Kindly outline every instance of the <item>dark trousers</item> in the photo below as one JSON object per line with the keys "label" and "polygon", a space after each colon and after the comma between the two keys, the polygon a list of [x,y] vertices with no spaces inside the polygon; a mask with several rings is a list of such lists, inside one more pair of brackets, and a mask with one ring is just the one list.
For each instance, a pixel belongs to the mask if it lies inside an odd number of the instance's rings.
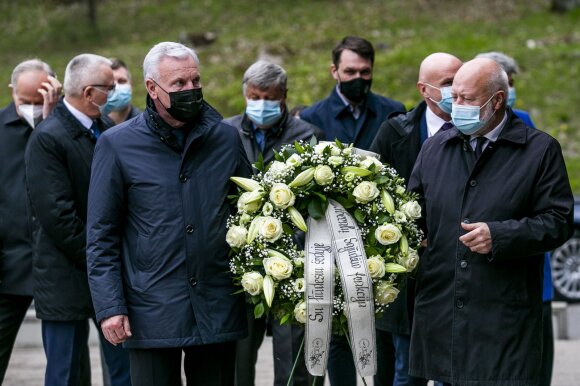
{"label": "dark trousers", "polygon": [[28,296],[24,296],[0,294],[0,386],[2,383],[6,372],[17,334],[27,311],[32,301],[32,297]]}
{"label": "dark trousers", "polygon": [[47,364],[45,374],[45,386],[75,386],[81,384],[81,368],[84,349],[87,350],[87,344],[89,332],[89,327],[88,320],[67,322],[59,321],[50,321],[42,320],[42,336],[44,349],[47,360]]}
{"label": "dark trousers", "polygon": [[[308,373],[304,358],[304,346],[300,351],[300,347],[303,341],[305,333],[305,328],[301,326],[287,324],[281,325],[275,319],[272,324],[274,366],[274,386],[284,386],[288,385],[295,386],[308,386],[312,385],[316,378],[316,385],[324,386],[324,377],[314,377]],[[292,368],[297,358],[295,370],[290,383],[287,382],[292,372]]]}
{"label": "dark trousers", "polygon": [[394,386],[426,386],[428,381],[426,379],[415,377],[409,374],[409,362],[410,340],[410,336],[402,334],[392,334],[393,345],[395,350],[395,375],[393,383]]}
{"label": "dark trousers", "polygon": [[247,304],[248,335],[247,337],[238,341],[236,350],[235,381],[236,386],[254,386],[255,380],[255,369],[258,355],[258,351],[263,341],[266,329],[266,318],[264,317],[257,319],[254,318],[253,305]]}
{"label": "dark trousers", "polygon": [[551,386],[551,381],[553,368],[554,354],[554,338],[553,333],[552,312],[551,301],[547,301],[543,303],[543,332],[542,361],[540,371],[540,379],[539,386]]}
{"label": "dark trousers", "polygon": [[236,342],[223,343],[184,347],[180,348],[129,349],[132,384],[142,386],[181,386],[181,365],[182,351],[184,354],[184,369],[187,381],[187,386],[234,386]]}
{"label": "dark trousers", "polygon": [[[331,386],[349,386],[356,385],[358,376],[354,362],[351,349],[345,336],[332,335],[329,352],[328,371]],[[389,386],[393,384],[394,370],[394,351],[390,333],[377,330],[377,373],[373,379],[374,386]]]}

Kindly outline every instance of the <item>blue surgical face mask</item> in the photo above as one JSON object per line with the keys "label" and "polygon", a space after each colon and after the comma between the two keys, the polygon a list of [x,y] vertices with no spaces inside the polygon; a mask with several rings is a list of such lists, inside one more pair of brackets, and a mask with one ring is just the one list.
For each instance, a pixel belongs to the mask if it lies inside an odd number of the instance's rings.
{"label": "blue surgical face mask", "polygon": [[280,101],[262,100],[264,99],[257,100],[253,100],[247,99],[246,114],[254,123],[260,126],[267,126],[271,125],[275,123],[279,120],[281,116],[281,112]]}
{"label": "blue surgical face mask", "polygon": [[454,125],[459,131],[466,135],[470,135],[474,134],[483,127],[488,120],[495,114],[495,109],[491,116],[484,119],[480,119],[480,110],[482,109],[491,101],[495,94],[494,93],[481,107],[479,106],[460,105],[453,103],[452,106],[451,117]]}
{"label": "blue surgical face mask", "polygon": [[514,87],[509,87],[508,92],[507,104],[509,107],[513,107],[515,103],[516,99],[516,92]]}
{"label": "blue surgical face mask", "polygon": [[429,99],[436,103],[441,110],[447,114],[451,114],[452,107],[452,103],[451,86],[441,87],[441,88],[425,83],[428,86],[439,90],[441,94],[441,101],[436,101],[429,97]]}
{"label": "blue surgical face mask", "polygon": [[128,106],[131,102],[132,98],[132,88],[130,84],[117,84],[117,85],[111,97],[107,101],[107,105],[114,111],[118,111],[122,110]]}

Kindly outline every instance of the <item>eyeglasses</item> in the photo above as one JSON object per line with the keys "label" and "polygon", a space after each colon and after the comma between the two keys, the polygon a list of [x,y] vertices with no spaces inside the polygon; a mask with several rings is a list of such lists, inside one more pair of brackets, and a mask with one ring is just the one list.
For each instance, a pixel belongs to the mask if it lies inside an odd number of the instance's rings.
{"label": "eyeglasses", "polygon": [[102,88],[106,89],[107,92],[111,92],[115,90],[116,84],[108,85],[103,85],[96,84],[92,85],[85,86],[87,87]]}

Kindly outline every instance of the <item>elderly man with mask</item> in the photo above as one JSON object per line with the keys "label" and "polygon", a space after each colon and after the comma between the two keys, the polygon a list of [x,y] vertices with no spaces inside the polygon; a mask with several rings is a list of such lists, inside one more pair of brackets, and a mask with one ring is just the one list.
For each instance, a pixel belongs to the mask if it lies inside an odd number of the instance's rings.
{"label": "elderly man with mask", "polygon": [[235,290],[229,270],[228,245],[225,240],[226,223],[231,210],[227,197],[235,191],[229,176],[250,176],[250,168],[237,129],[221,122],[223,117],[203,99],[198,57],[192,49],[177,43],[163,42],[154,46],[145,57],[143,65],[145,84],[148,94],[146,110],[139,116],[116,126],[102,135],[96,148],[92,169],[87,228],[88,247],[87,252],[89,281],[97,318],[107,339],[114,344],[123,343],[130,353],[132,384],[142,386],[181,385],[181,365],[184,352],[184,368],[188,384],[203,385],[233,385],[236,342],[247,334],[243,294],[234,295]]}
{"label": "elderly man with mask", "polygon": [[[35,308],[38,318],[42,320],[42,337],[47,360],[45,386],[78,385],[80,381],[81,355],[87,344],[89,329],[88,320],[94,316],[87,278],[86,263],[86,221],[88,190],[91,163],[96,139],[111,123],[101,121],[101,110],[115,86],[109,59],[91,54],[81,54],[72,59],[66,67],[64,82],[65,96],[57,104],[52,114],[41,123],[31,136],[26,151],[26,178],[31,203],[40,227],[35,239],[33,267]],[[115,385],[128,384],[128,355],[111,346],[104,345],[105,357],[111,370],[120,366],[121,378]]]}
{"label": "elderly man with mask", "polygon": [[[546,252],[544,259],[543,296],[543,329],[542,352],[542,361],[540,381],[539,386],[549,386],[551,383],[554,355],[554,341],[552,315],[553,286],[550,253]],[[536,128],[530,115],[527,111],[514,108],[516,100],[515,82],[514,77],[519,71],[519,67],[515,59],[501,52],[487,52],[476,55],[476,58],[488,58],[493,60],[502,66],[508,77],[508,83],[509,85],[507,103],[515,115],[519,117],[526,125],[532,128]]]}
{"label": "elderly man with mask", "polygon": [[[382,124],[370,150],[381,155],[381,160],[395,168],[400,175],[408,181],[418,155],[425,140],[442,131],[446,131],[453,127],[450,116],[452,103],[451,87],[455,74],[463,64],[456,56],[445,53],[433,53],[425,58],[420,65],[417,88],[423,99],[414,109],[407,113],[398,115],[387,120]],[[375,386],[392,384],[396,386],[426,384],[427,380],[413,377],[408,374],[409,349],[411,332],[408,305],[408,300],[412,300],[414,281],[410,277],[406,287],[399,295],[394,303],[389,306],[388,312],[376,322],[378,345],[388,345],[391,341],[395,351],[395,380],[385,379],[380,365],[375,380]]]}
{"label": "elderly man with mask", "polygon": [[545,133],[528,127],[507,108],[508,76],[497,63],[490,59],[478,58],[464,64],[455,75],[452,87],[453,102],[451,116],[456,129],[448,130],[427,140],[420,153],[409,182],[409,189],[418,192],[423,198],[428,245],[418,269],[410,358],[410,374],[440,381],[446,384],[511,385],[532,385],[538,383],[541,363],[542,289],[543,253],[561,244],[572,235],[573,211],[573,198],[560,146],[556,140]]}
{"label": "elderly man with mask", "polygon": [[[289,114],[286,103],[287,95],[287,73],[281,66],[264,61],[258,61],[247,68],[242,81],[242,89],[246,104],[245,112],[223,121],[237,128],[250,163],[255,163],[261,153],[266,164],[274,159],[274,151],[279,151],[281,146],[303,140],[308,141],[313,135],[319,138],[323,135],[320,129]],[[274,352],[274,385],[287,385],[295,358],[299,354],[299,350],[304,334],[304,329],[298,326],[280,325],[278,321],[272,321],[272,328]],[[254,319],[253,305],[247,304],[248,312],[249,336],[238,342],[236,357],[236,386],[252,386],[255,381],[255,368],[258,350],[262,342],[266,327],[265,318]],[[309,376],[303,360],[299,360],[291,385],[310,385]]]}
{"label": "elderly man with mask", "polygon": [[54,108],[58,101],[62,88],[49,65],[37,59],[22,61],[13,69],[10,85],[13,101],[0,112],[0,194],[0,385],[3,381],[17,333],[33,298],[32,266],[33,250],[32,230],[34,225],[32,213],[27,198],[24,157],[26,145],[33,130]]}

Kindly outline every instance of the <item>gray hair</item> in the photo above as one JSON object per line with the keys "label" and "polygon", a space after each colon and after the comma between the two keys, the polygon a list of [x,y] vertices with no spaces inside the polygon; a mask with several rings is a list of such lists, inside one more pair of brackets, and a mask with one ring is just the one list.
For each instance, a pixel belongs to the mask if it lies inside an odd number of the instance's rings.
{"label": "gray hair", "polygon": [[33,71],[36,72],[44,72],[51,76],[55,76],[54,72],[48,64],[38,59],[32,59],[21,62],[14,69],[11,76],[11,84],[12,88],[16,91],[16,87],[19,76],[24,73]]}
{"label": "gray hair", "polygon": [[193,49],[179,43],[171,42],[161,42],[152,47],[146,56],[143,63],[143,67],[144,81],[150,78],[156,81],[159,81],[159,65],[163,58],[170,57],[178,59],[184,59],[188,57],[192,57],[198,66],[199,64],[199,60],[197,55]]}
{"label": "gray hair", "polygon": [[66,66],[63,85],[64,91],[66,96],[81,96],[84,88],[95,82],[101,73],[102,66],[111,66],[111,61],[105,57],[93,54],[80,54],[72,59]]}
{"label": "gray hair", "polygon": [[517,63],[515,59],[503,53],[499,52],[488,52],[484,53],[477,54],[475,58],[487,58],[493,60],[502,66],[503,70],[507,73],[508,76],[519,73],[519,68]]}
{"label": "gray hair", "polygon": [[286,91],[287,81],[287,73],[282,67],[276,64],[261,60],[260,60],[250,66],[244,74],[242,82],[243,94],[246,95],[247,84],[249,84],[256,87],[261,90],[266,90],[273,86],[280,87],[282,91]]}

